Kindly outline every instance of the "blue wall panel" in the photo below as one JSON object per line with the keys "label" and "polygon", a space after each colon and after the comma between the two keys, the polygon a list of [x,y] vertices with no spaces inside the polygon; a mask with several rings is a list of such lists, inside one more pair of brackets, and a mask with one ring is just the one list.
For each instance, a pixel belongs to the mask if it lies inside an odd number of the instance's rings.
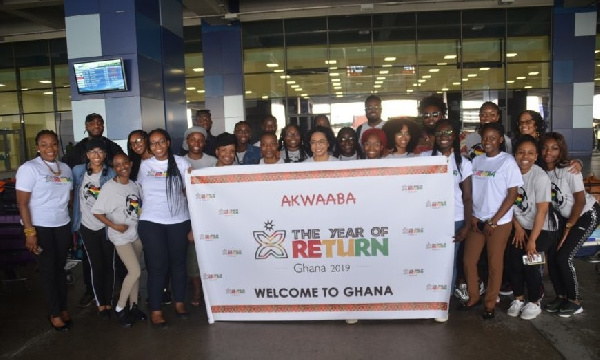
{"label": "blue wall panel", "polygon": [[84,0],[86,1],[78,0],[64,0],[64,5],[65,17],[80,15],[94,14],[99,12],[99,0]]}
{"label": "blue wall panel", "polygon": [[135,22],[135,12],[126,12],[124,13],[104,13],[100,14],[100,19],[103,55],[108,54],[113,55],[132,54],[137,52],[137,44]]}
{"label": "blue wall panel", "polygon": [[137,12],[135,22],[136,22],[137,44],[138,45],[137,49],[139,53],[147,57],[155,60],[161,62],[162,58],[161,42],[156,40],[160,38],[161,34],[160,25],[156,22],[144,15]]}

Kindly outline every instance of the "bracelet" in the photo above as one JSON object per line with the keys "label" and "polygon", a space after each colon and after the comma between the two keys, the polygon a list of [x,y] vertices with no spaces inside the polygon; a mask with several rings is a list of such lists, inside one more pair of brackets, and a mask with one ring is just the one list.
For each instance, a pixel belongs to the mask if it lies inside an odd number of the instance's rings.
{"label": "bracelet", "polygon": [[31,228],[26,228],[23,230],[26,237],[31,236],[33,236],[37,234],[36,229],[33,227],[29,227]]}
{"label": "bracelet", "polygon": [[497,226],[498,225],[494,223],[490,220],[488,220],[487,223],[491,228],[496,228]]}

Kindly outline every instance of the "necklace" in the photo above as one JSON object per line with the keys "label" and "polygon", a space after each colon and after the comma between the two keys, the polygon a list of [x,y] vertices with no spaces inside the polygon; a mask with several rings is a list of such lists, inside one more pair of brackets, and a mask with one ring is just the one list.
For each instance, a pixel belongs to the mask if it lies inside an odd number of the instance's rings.
{"label": "necklace", "polygon": [[57,169],[55,172],[51,167],[46,161],[42,159],[43,162],[48,168],[55,176],[60,176],[61,174],[60,166],[58,162],[56,162],[57,168]]}

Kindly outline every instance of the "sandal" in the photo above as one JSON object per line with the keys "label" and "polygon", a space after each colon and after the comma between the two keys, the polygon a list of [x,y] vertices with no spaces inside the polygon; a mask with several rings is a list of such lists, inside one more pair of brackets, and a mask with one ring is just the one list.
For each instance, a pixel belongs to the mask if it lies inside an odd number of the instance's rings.
{"label": "sandal", "polygon": [[200,307],[201,305],[202,299],[202,295],[198,294],[199,295],[194,295],[193,299],[191,300],[190,304],[195,307]]}

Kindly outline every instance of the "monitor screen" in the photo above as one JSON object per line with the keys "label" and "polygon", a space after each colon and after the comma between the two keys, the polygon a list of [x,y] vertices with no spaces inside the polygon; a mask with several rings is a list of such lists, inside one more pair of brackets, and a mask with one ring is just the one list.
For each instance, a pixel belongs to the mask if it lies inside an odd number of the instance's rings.
{"label": "monitor screen", "polygon": [[127,87],[123,62],[121,58],[115,59],[105,59],[73,64],[74,68],[77,89],[80,94],[109,92],[116,91],[126,91]]}

